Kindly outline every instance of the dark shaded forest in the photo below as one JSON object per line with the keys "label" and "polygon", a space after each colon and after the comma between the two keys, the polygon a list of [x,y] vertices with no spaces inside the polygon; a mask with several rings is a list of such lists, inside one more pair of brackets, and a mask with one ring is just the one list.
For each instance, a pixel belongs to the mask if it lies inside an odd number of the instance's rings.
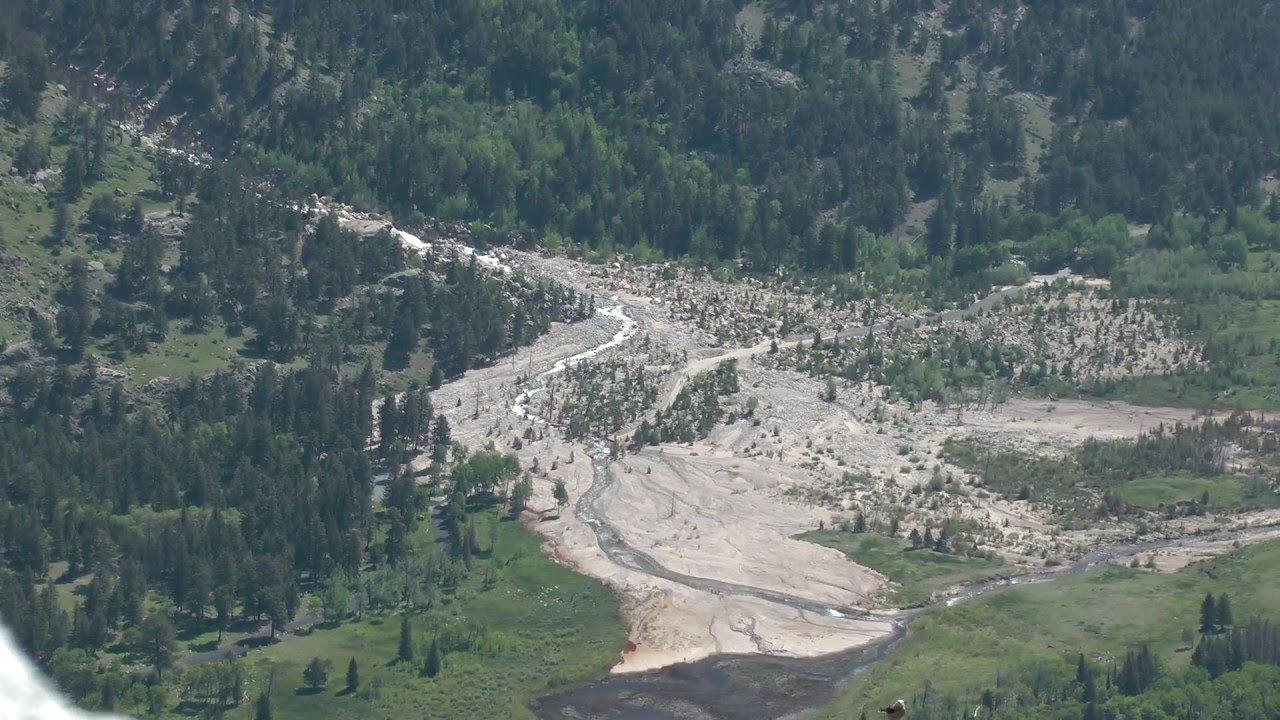
{"label": "dark shaded forest", "polygon": [[120,246],[121,260],[104,292],[96,292],[86,262],[74,257],[67,265],[55,324],[35,316],[32,337],[45,352],[78,362],[94,342],[117,360],[143,352],[175,330],[170,322],[181,320],[179,331],[198,334],[220,326],[233,338],[249,332],[247,345],[259,356],[286,362],[302,356],[331,371],[358,359],[352,350],[367,345],[380,345],[385,367],[404,367],[414,352],[430,349],[440,373],[449,378],[538,337],[554,321],[573,321],[587,316],[589,301],[554,283],[520,277],[499,279],[481,271],[474,261],[410,257],[388,231],[365,240],[341,228],[330,214],[312,222],[280,196],[248,188],[243,180],[252,170],[231,162],[191,175],[194,197],[188,202],[177,241],[142,221],[140,204],[126,208],[110,195],[97,195],[84,222],[101,233],[100,241]]}
{"label": "dark shaded forest", "polygon": [[[460,3],[443,0],[297,0],[188,4],[141,0],[110,0],[92,5],[28,0],[12,12],[22,23],[8,38],[7,115],[21,123],[49,72],[45,58],[109,72],[145,89],[171,82],[162,100],[230,151],[260,159],[286,186],[338,195],[400,214],[484,220],[558,244],[564,238],[594,248],[652,248],[668,256],[750,260],[757,268],[794,263],[817,269],[849,270],[861,266],[859,228],[886,234],[899,226],[913,202],[937,198],[923,238],[933,257],[1002,240],[1002,209],[983,190],[991,177],[1023,178],[1021,205],[1053,215],[1067,208],[1165,224],[1176,213],[1211,215],[1258,202],[1257,179],[1277,169],[1280,63],[1269,49],[1280,41],[1280,19],[1265,0],[1198,3],[971,0],[948,3],[786,2],[773,9],[758,39],[735,26],[742,1],[606,3]],[[1053,98],[1054,132],[1040,161],[1026,157],[1022,114],[1009,98],[1025,90]],[[926,75],[905,106],[893,67],[896,53],[924,57]],[[952,114],[947,93],[962,85],[964,111]],[[155,28],[153,32],[111,33],[113,27]]]}

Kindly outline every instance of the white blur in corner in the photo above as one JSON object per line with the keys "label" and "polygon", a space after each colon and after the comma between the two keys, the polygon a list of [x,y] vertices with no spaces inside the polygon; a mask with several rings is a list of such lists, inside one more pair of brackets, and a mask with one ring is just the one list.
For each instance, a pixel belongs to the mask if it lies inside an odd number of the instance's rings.
{"label": "white blur in corner", "polygon": [[0,627],[0,718],[7,720],[123,720],[120,716],[88,713],[77,709],[54,691],[52,685],[29,661],[13,640],[7,629]]}

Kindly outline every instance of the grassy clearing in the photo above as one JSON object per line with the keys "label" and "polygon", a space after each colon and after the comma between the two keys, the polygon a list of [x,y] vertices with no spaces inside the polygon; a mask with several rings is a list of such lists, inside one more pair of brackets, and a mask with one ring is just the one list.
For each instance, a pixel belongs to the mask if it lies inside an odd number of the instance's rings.
{"label": "grassy clearing", "polygon": [[897,87],[900,95],[905,101],[919,94],[923,87],[929,60],[914,53],[902,50],[898,50],[893,53],[892,60],[896,76]]}
{"label": "grassy clearing", "polygon": [[49,563],[46,581],[53,582],[57,593],[56,597],[60,607],[72,617],[79,599],[77,595],[79,589],[85,587],[92,579],[92,575],[82,575],[73,581],[65,582],[61,581],[70,564],[65,561]]}
{"label": "grassy clearing", "polygon": [[1182,377],[1146,376],[1125,379],[1119,382],[1116,392],[1112,394],[1104,394],[1100,397],[1113,397],[1135,405],[1157,407],[1186,407],[1200,409],[1208,409],[1221,407],[1214,393],[1202,381],[1202,376]]}
{"label": "grassy clearing", "polygon": [[[250,655],[248,698],[253,699],[274,675],[272,698],[277,718],[439,718],[443,719],[529,717],[524,702],[555,687],[596,678],[615,662],[626,635],[615,596],[605,586],[560,566],[540,552],[538,539],[513,522],[500,522],[498,532],[496,584],[485,590],[483,583],[484,571],[479,565],[454,598],[413,620],[417,654],[414,663],[395,663],[399,634],[399,616],[370,617],[294,638]],[[422,677],[421,667],[433,636],[452,632],[478,633],[483,639],[475,649],[446,654],[442,672],[435,678]],[[329,687],[314,694],[302,688],[302,670],[313,656],[332,661]],[[352,656],[360,667],[361,689],[353,694],[343,692],[345,671]],[[493,522],[497,515],[485,513],[484,522]]]}
{"label": "grassy clearing", "polygon": [[1153,510],[1189,501],[1200,502],[1207,492],[1209,500],[1208,508],[1215,510],[1230,510],[1242,507],[1274,507],[1280,499],[1266,487],[1266,483],[1257,483],[1248,478],[1233,476],[1202,478],[1182,476],[1165,477],[1159,476],[1130,481],[1116,488],[1115,492],[1122,501],[1140,507]]}
{"label": "grassy clearing", "polygon": [[1202,343],[1222,349],[1228,348],[1238,365],[1229,372],[1223,369],[1182,376],[1133,378],[1120,382],[1113,396],[1135,404],[1175,406],[1232,410],[1264,410],[1280,408],[1280,309],[1280,299],[1246,299],[1232,293],[1242,289],[1251,293],[1254,289],[1272,287],[1280,270],[1275,253],[1251,251],[1245,267],[1212,278],[1224,291],[1212,294],[1183,314],[1198,319],[1196,334]]}
{"label": "grassy clearing", "polygon": [[1280,301],[1272,300],[1251,301],[1227,298],[1201,305],[1199,311],[1204,319],[1204,328],[1200,334],[1203,340],[1234,344],[1239,350],[1240,368],[1226,389],[1219,390],[1220,384],[1208,372],[1184,376],[1134,378],[1120,383],[1116,393],[1119,398],[1135,404],[1176,406],[1233,410],[1266,410],[1280,407],[1280,355],[1271,351],[1272,343],[1280,343]]}
{"label": "grassy clearing", "polygon": [[1002,563],[997,559],[970,558],[944,554],[927,550],[912,550],[907,541],[865,533],[853,533],[837,531],[810,531],[796,538],[839,550],[856,563],[877,571],[897,585],[891,596],[893,602],[903,605],[917,604],[929,600],[932,594],[955,585],[1001,574]]}
{"label": "grassy clearing", "polygon": [[758,43],[761,38],[767,15],[766,10],[762,2],[757,1],[746,4],[735,17],[735,24],[745,30],[748,40],[753,44]]}
{"label": "grassy clearing", "polygon": [[1019,93],[1012,101],[1023,110],[1023,123],[1026,136],[1026,157],[1033,172],[1039,160],[1047,151],[1053,135],[1054,127],[1051,106],[1052,99],[1042,95],[1030,93]]}
{"label": "grassy clearing", "polygon": [[1163,575],[1115,566],[1102,566],[1082,575],[1044,584],[1002,590],[963,606],[935,610],[913,623],[910,636],[888,659],[856,677],[822,713],[824,718],[847,718],[860,707],[880,707],[898,697],[908,697],[923,690],[926,678],[935,692],[975,698],[986,688],[995,686],[996,675],[1029,676],[1039,670],[1051,675],[1074,673],[1074,661],[1079,652],[1105,663],[1146,642],[1169,669],[1180,669],[1189,665],[1190,643],[1182,638],[1198,624],[1199,605],[1206,592],[1230,593],[1236,617],[1273,616],[1280,601],[1280,584],[1273,581],[1280,568],[1280,542],[1251,547],[1220,559],[1197,564],[1175,574]]}
{"label": "grassy clearing", "polygon": [[132,382],[143,384],[158,377],[185,378],[193,374],[199,375],[228,367],[235,360],[240,357],[247,336],[228,337],[224,328],[216,327],[201,334],[188,333],[181,330],[178,323],[173,323],[164,343],[158,344],[149,353],[129,355],[123,363],[128,371]]}

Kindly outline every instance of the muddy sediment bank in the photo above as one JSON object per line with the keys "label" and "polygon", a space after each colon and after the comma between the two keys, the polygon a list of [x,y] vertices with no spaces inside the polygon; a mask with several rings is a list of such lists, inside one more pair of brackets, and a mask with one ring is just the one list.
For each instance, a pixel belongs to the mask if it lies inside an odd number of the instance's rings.
{"label": "muddy sediment bank", "polygon": [[614,675],[596,682],[544,696],[533,703],[530,709],[542,720],[758,720],[765,718],[800,720],[829,702],[844,683],[881,660],[908,635],[910,622],[935,607],[959,605],[1001,589],[1055,581],[1085,573],[1099,565],[1123,561],[1135,556],[1166,551],[1193,552],[1198,548],[1225,550],[1236,544],[1274,540],[1280,532],[1280,521],[1268,515],[1267,522],[1239,530],[1217,531],[1186,538],[1122,543],[1096,549],[1071,564],[1055,570],[977,583],[950,597],[940,599],[925,607],[904,610],[891,624],[891,633],[863,647],[810,659],[755,655],[725,655],[634,675]]}

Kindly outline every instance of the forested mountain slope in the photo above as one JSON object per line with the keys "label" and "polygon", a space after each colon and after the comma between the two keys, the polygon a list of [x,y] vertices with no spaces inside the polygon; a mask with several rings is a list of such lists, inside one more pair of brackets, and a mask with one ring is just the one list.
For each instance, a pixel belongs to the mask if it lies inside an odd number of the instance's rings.
{"label": "forested mountain slope", "polygon": [[[884,233],[899,227],[914,201],[940,199],[933,249],[995,242],[1000,232],[983,190],[990,177],[1025,177],[1023,205],[1052,213],[1073,206],[1095,216],[1117,211],[1136,221],[1163,221],[1176,211],[1207,214],[1256,201],[1257,179],[1277,169],[1280,62],[1270,50],[1280,39],[1280,19],[1271,2],[1018,1],[766,3],[762,7],[728,0],[630,3],[270,0],[211,4],[113,0],[93,4],[26,1],[9,36],[11,116],[31,115],[29,86],[44,55],[125,80],[187,124],[273,167],[292,184],[407,213],[493,221],[501,227],[607,247],[653,247],[665,253],[848,269],[859,264],[860,230]],[[1043,158],[1026,153],[1025,117],[1011,98],[1024,91],[1052,97],[1053,131]],[[924,69],[916,89],[894,75],[906,57]],[[768,20],[748,32],[745,19],[764,10]]]}
{"label": "forested mountain slope", "polygon": [[[1275,342],[1264,305],[1247,331],[1209,329],[1245,303],[1280,299],[1270,251],[1280,250],[1280,198],[1266,199],[1280,165],[1280,9],[1273,0],[767,0],[217,0],[15,0],[0,3],[0,393],[0,614],[28,653],[81,705],[155,716],[227,712],[262,687],[269,717],[274,676],[222,658],[302,621],[327,623],[354,646],[345,695],[371,718],[407,706],[443,717],[477,717],[608,668],[623,640],[617,597],[545,558],[516,522],[540,481],[560,512],[570,501],[563,481],[508,454],[545,437],[503,392],[582,404],[578,435],[607,413],[613,434],[630,422],[617,405],[530,386],[535,361],[449,395],[449,381],[492,369],[551,330],[595,315],[594,290],[621,293],[672,281],[674,296],[642,303],[649,329],[698,324],[697,341],[720,332],[720,303],[764,342],[812,310],[813,342],[791,341],[774,369],[822,377],[836,401],[836,380],[883,385],[885,397],[946,403],[972,384],[1011,380],[1031,384],[1078,381],[1042,348],[1008,350],[948,335],[922,350],[822,342],[816,317],[837,317],[840,329],[926,308],[967,307],[975,294],[1064,268],[1114,278],[1111,313],[1133,298],[1168,300],[1204,349],[1167,372],[1158,390],[1207,401],[1236,386],[1256,385],[1249,406],[1273,406]],[[389,227],[389,219],[443,247],[509,245],[597,259],[677,260],[717,271],[717,302],[685,292],[674,267],[587,277],[582,264],[554,279],[482,267],[473,254],[425,252]],[[690,354],[656,340],[633,375],[679,373]],[[706,434],[720,416],[719,394],[694,381],[667,418],[675,426],[702,390]],[[616,327],[594,320],[573,352],[607,347]],[[583,452],[548,442],[545,463],[562,474]],[[474,426],[465,447],[448,423],[465,415]],[[501,413],[483,432],[482,388]],[[323,689],[328,672],[317,656],[306,682]],[[314,714],[302,692],[285,716]],[[1116,380],[1092,377],[1099,394],[1115,391]],[[696,440],[692,421],[668,437]],[[561,369],[570,352],[537,361]],[[1157,262],[1131,261],[1144,244]],[[585,457],[573,472],[593,477]]]}

